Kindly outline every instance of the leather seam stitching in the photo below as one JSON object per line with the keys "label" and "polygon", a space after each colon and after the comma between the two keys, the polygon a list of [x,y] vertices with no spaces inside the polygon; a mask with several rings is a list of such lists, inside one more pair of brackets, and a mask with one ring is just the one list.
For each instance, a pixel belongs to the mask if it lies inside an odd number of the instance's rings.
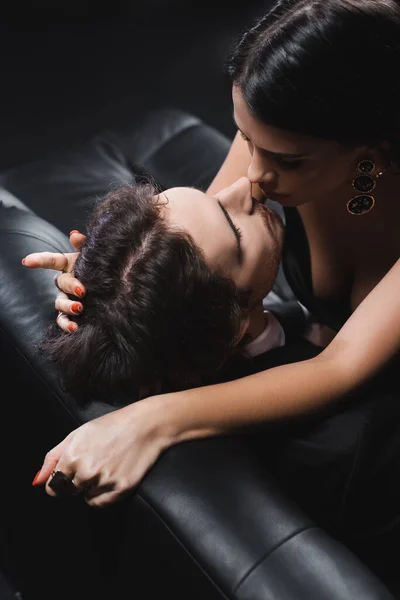
{"label": "leather seam stitching", "polygon": [[[193,128],[199,127],[201,124],[201,122],[197,123],[192,123],[188,125],[182,127],[178,130],[174,131],[172,135],[166,139],[158,146],[149,151],[141,157],[141,161],[140,164],[143,164],[150,159],[154,157],[170,143],[184,133]],[[118,143],[118,139],[117,135],[114,135],[112,131],[108,131],[104,133],[103,139],[107,140],[110,144],[114,146]],[[129,159],[126,163],[128,165],[128,169],[131,162]],[[120,150],[121,148],[119,145],[118,147]],[[125,159],[126,156],[124,152]]]}
{"label": "leather seam stitching", "polygon": [[[45,243],[53,247],[56,252],[63,253],[55,243],[44,237],[28,232],[22,230],[14,229],[2,229],[0,226],[0,233],[9,234],[15,234],[24,236],[32,238]],[[73,250],[69,250],[67,251],[73,252]]]}
{"label": "leather seam stitching", "polygon": [[238,583],[234,590],[235,594],[243,584],[261,563],[268,558],[278,549],[292,539],[293,539],[302,533],[309,530],[316,529],[318,528],[314,525],[308,525],[298,530],[294,533],[289,535],[284,539],[278,543],[271,549],[262,556],[248,571],[242,578]]}

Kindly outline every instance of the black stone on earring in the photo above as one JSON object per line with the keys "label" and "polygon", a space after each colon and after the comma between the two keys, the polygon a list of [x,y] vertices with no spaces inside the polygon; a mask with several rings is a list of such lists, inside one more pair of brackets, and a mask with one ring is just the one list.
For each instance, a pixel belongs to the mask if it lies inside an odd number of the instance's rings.
{"label": "black stone on earring", "polygon": [[372,191],[376,187],[376,182],[374,178],[370,175],[366,174],[362,174],[355,177],[352,183],[353,187],[356,191],[361,192],[367,193]]}
{"label": "black stone on earring", "polygon": [[373,161],[368,159],[364,159],[366,160],[361,160],[358,164],[358,170],[362,173],[370,173],[375,169],[375,165]]}
{"label": "black stone on earring", "polygon": [[347,204],[347,208],[348,212],[354,215],[361,215],[366,213],[370,211],[373,207],[375,203],[375,200],[373,196],[365,195],[360,195],[352,198]]}

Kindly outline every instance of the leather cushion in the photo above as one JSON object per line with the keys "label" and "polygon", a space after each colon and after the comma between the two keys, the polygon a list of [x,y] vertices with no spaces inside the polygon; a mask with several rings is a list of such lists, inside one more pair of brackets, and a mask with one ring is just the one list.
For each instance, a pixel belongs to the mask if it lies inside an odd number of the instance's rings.
{"label": "leather cushion", "polygon": [[198,118],[178,110],[162,109],[150,111],[123,129],[111,129],[103,131],[78,148],[65,151],[51,159],[30,162],[0,174],[0,185],[18,198],[32,210],[67,234],[73,229],[84,230],[85,221],[94,203],[114,186],[132,183],[140,175],[149,173],[162,188],[187,185],[206,189],[222,163],[232,142],[216,130],[206,125]]}

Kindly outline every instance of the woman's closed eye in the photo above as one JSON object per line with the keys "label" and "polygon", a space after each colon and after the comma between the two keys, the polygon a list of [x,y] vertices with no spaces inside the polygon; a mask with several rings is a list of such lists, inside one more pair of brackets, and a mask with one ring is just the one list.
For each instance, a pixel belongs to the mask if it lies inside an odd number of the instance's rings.
{"label": "woman's closed eye", "polygon": [[[268,158],[274,160],[278,166],[284,170],[290,171],[291,170],[295,170],[301,167],[304,161],[301,159],[296,159],[290,160],[281,158],[266,150],[260,148],[260,151],[264,153]],[[239,132],[243,140],[251,145],[253,145],[251,141],[243,132],[239,130]]]}
{"label": "woman's closed eye", "polygon": [[290,161],[278,158],[273,159],[275,160],[279,167],[285,170],[295,170],[301,167],[304,161],[300,159]]}
{"label": "woman's closed eye", "polygon": [[240,129],[239,131],[240,135],[244,141],[249,142],[250,142],[250,140]]}

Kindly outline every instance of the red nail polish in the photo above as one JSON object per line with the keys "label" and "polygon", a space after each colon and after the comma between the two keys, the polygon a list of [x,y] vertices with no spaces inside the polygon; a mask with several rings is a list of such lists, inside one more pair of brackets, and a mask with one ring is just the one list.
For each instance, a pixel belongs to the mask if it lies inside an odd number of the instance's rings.
{"label": "red nail polish", "polygon": [[74,312],[80,313],[82,310],[82,305],[78,303],[73,303],[71,307]]}
{"label": "red nail polish", "polygon": [[68,330],[72,333],[76,331],[77,327],[76,324],[72,323],[71,322],[68,326]]}
{"label": "red nail polish", "polygon": [[32,482],[32,486],[35,486],[36,484],[36,482],[40,474],[41,470],[39,470],[36,474]]}
{"label": "red nail polish", "polygon": [[79,234],[80,232],[77,230],[72,230],[69,235],[71,236],[72,234],[77,233]]}
{"label": "red nail polish", "polygon": [[74,290],[75,295],[79,296],[77,297],[82,297],[84,294],[82,288],[78,287],[77,286]]}

